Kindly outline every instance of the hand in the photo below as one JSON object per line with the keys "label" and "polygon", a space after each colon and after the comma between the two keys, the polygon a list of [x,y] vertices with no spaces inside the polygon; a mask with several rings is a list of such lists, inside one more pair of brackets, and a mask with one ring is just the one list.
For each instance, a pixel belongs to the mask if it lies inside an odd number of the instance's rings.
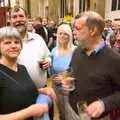
{"label": "hand", "polygon": [[34,104],[32,105],[28,108],[29,112],[31,115],[31,116],[35,116],[34,117],[36,116],[39,117],[43,115],[44,113],[48,112],[48,105],[46,104]]}
{"label": "hand", "polygon": [[61,84],[62,78],[63,78],[61,74],[54,74],[52,77],[52,78],[56,84]]}
{"label": "hand", "polygon": [[94,118],[99,117],[100,117],[103,112],[105,111],[104,107],[100,101],[96,101],[92,103],[87,107],[87,109],[88,115]]}
{"label": "hand", "polygon": [[65,90],[69,91],[73,91],[75,88],[74,80],[76,80],[72,77],[66,77],[66,79],[61,82],[64,89]]}
{"label": "hand", "polygon": [[42,61],[42,66],[41,66],[43,70],[47,70],[50,66],[50,62],[48,61],[44,61],[46,60]]}
{"label": "hand", "polygon": [[47,88],[42,88],[38,89],[39,92],[43,94],[45,94],[49,96],[56,101],[57,99],[55,92],[53,89],[54,88],[50,88],[46,87]]}
{"label": "hand", "polygon": [[54,80],[56,84],[61,84],[61,85],[63,88],[63,90],[70,90],[71,89],[72,91],[73,86],[75,89],[74,82],[74,78],[70,76],[66,76],[63,74],[59,74],[55,76],[53,80]]}

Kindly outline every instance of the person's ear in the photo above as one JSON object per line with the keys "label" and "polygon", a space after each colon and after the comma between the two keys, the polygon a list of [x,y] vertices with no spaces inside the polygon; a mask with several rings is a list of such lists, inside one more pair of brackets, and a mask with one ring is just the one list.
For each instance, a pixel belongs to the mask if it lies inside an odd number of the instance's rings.
{"label": "person's ear", "polygon": [[98,31],[96,27],[92,28],[91,27],[90,32],[91,36],[97,35],[96,34]]}

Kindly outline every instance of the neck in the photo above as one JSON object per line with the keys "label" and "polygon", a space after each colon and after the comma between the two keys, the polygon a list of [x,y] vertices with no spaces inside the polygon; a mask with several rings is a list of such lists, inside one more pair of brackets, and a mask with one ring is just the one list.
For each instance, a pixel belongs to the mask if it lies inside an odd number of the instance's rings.
{"label": "neck", "polygon": [[6,60],[5,58],[1,58],[0,60],[0,64],[2,64],[11,69],[15,71],[17,71],[17,66],[16,59],[10,59]]}
{"label": "neck", "polygon": [[20,33],[22,38],[24,38],[27,32],[26,28],[22,29],[18,29]]}
{"label": "neck", "polygon": [[65,45],[60,45],[60,49],[64,49],[64,50],[68,49],[67,45],[68,47],[68,44],[63,44]]}
{"label": "neck", "polygon": [[23,37],[22,35],[22,41],[27,41],[28,40],[28,36],[27,31],[24,35]]}
{"label": "neck", "polygon": [[64,56],[68,55],[70,51],[70,49],[64,46],[60,46],[62,47],[59,47],[58,52],[59,50],[59,55]]}
{"label": "neck", "polygon": [[93,37],[95,38],[91,41],[93,41],[89,47],[89,48],[84,51],[86,51],[86,55],[87,53],[88,55],[92,53],[90,52],[93,52],[96,47],[98,46],[101,40],[101,37]]}

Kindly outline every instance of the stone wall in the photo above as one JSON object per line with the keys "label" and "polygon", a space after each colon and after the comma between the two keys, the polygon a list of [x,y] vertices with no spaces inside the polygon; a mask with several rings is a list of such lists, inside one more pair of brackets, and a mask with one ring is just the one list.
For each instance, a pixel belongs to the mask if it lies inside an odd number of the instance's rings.
{"label": "stone wall", "polygon": [[58,16],[59,8],[59,0],[49,0],[48,3],[49,4],[48,11],[48,18],[55,21],[57,23],[58,23],[59,15]]}
{"label": "stone wall", "polygon": [[97,12],[103,16],[101,17],[105,17],[105,0],[91,0],[90,5],[90,10],[92,10]]}

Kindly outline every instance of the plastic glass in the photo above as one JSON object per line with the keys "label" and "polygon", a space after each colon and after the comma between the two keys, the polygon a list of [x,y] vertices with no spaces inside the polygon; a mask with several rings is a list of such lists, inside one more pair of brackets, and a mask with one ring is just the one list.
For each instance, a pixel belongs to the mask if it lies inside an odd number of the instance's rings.
{"label": "plastic glass", "polygon": [[77,103],[78,112],[80,119],[81,120],[91,120],[91,117],[88,115],[86,109],[87,111],[87,102],[83,101],[79,103]]}
{"label": "plastic glass", "polygon": [[[65,71],[65,72],[53,75],[53,79],[55,83],[56,88],[57,90],[68,91],[66,92],[73,91],[75,89],[75,85],[74,82],[75,78],[73,77],[72,72],[68,71]],[[60,80],[56,82],[56,77],[59,77]],[[66,84],[68,87],[67,88],[63,87],[63,84]],[[69,80],[67,79],[69,76],[70,79]]]}

